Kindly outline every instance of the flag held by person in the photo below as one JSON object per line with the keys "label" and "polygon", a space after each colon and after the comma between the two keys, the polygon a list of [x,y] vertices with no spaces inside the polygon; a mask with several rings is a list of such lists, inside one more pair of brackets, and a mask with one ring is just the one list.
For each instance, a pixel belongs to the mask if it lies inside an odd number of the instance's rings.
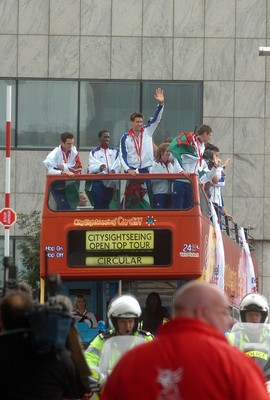
{"label": "flag held by person", "polygon": [[194,132],[181,132],[178,136],[173,139],[169,146],[168,150],[172,153],[174,157],[181,160],[181,156],[184,154],[189,154],[193,156],[197,156],[196,141],[196,136]]}

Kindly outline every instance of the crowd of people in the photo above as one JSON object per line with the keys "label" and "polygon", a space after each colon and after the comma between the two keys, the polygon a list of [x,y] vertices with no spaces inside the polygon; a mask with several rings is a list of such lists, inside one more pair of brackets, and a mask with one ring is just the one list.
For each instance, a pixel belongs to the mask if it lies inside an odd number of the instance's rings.
{"label": "crowd of people", "polygon": [[85,361],[76,332],[71,330],[72,319],[70,315],[72,308],[70,300],[64,296],[59,296],[55,305],[62,309],[60,313],[43,308],[40,304],[33,300],[31,293],[21,288],[15,288],[6,292],[0,303],[0,391],[2,399],[25,400],[50,400],[75,399],[81,398],[89,387],[87,381],[90,371]]}
{"label": "crowd of people", "polygon": [[[228,298],[216,285],[198,281],[192,281],[177,289],[172,298],[172,318],[162,304],[158,292],[153,292],[148,295],[143,311],[138,301],[132,294],[124,294],[113,297],[108,305],[107,312],[109,328],[98,333],[84,352],[78,341],[72,346],[70,336],[76,316],[89,318],[93,322],[93,313],[86,311],[85,298],[80,306],[81,295],[76,297],[73,312],[70,300],[64,296],[58,296],[56,304],[61,305],[61,314],[53,312],[49,316],[61,315],[68,329],[64,330],[57,320],[59,337],[68,336],[65,346],[54,346],[44,352],[44,335],[41,352],[37,344],[40,340],[41,330],[50,332],[52,328],[52,319],[43,320],[45,315],[33,300],[30,292],[18,288],[7,291],[0,303],[0,371],[1,393],[3,398],[22,399],[38,399],[51,400],[88,398],[105,400],[138,399],[179,400],[183,398],[193,400],[199,393],[200,399],[244,399],[248,400],[269,398],[265,383],[270,377],[261,366],[260,357],[264,359],[264,365],[270,360],[269,342],[270,334],[266,324],[269,316],[269,306],[266,298],[257,293],[251,293],[244,297],[240,305],[240,321],[235,330],[225,335],[231,325],[231,319]],[[261,345],[260,351],[252,351],[255,341]],[[243,325],[249,321],[254,327],[246,331]],[[125,339],[130,337],[129,347],[124,349],[123,344]],[[108,376],[99,372],[104,370],[104,361],[108,369]],[[41,325],[37,332],[34,322],[36,318]],[[88,387],[85,383],[86,375],[89,379]],[[242,344],[249,344],[248,349]]]}

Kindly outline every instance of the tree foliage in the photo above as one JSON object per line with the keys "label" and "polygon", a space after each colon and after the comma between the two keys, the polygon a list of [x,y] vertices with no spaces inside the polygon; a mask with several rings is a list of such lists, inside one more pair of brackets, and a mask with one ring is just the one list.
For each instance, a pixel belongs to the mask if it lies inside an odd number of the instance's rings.
{"label": "tree foliage", "polygon": [[40,240],[41,220],[39,211],[34,211],[29,214],[18,213],[17,218],[17,223],[23,235],[22,241],[19,243],[18,248],[20,249],[22,258],[22,263],[25,269],[19,273],[18,280],[27,282],[31,286],[34,291],[37,291],[39,287],[39,283],[40,275],[39,277],[40,265]]}

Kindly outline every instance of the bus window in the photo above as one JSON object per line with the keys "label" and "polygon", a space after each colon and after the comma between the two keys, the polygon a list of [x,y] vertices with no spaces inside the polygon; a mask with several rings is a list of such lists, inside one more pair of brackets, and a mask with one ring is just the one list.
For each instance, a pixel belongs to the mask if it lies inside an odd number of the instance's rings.
{"label": "bus window", "polygon": [[[186,178],[179,178],[175,179],[167,178],[159,179],[154,178],[148,179],[101,179],[73,180],[75,179],[58,180],[51,183],[48,201],[48,207],[53,211],[68,211],[73,210],[77,211],[90,210],[102,210],[167,209],[183,210],[192,208],[193,204],[193,191],[191,181]],[[80,198],[84,196],[84,204],[82,204]]]}
{"label": "bus window", "polygon": [[199,187],[200,203],[201,210],[208,218],[209,216],[209,205],[208,200],[204,191],[200,185]]}

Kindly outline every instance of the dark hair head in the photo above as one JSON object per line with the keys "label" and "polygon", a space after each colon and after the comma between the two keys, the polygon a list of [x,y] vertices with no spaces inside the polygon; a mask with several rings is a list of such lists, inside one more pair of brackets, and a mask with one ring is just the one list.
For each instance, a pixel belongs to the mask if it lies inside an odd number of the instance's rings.
{"label": "dark hair head", "polygon": [[208,149],[206,149],[203,154],[203,158],[206,160],[214,161],[213,155],[213,151]]}
{"label": "dark hair head", "polygon": [[200,126],[197,132],[198,137],[199,136],[202,135],[206,132],[208,136],[212,131],[212,128],[208,125],[203,124],[203,125]]}
{"label": "dark hair head", "polygon": [[212,151],[216,152],[220,152],[220,150],[217,146],[213,145],[212,150]]}
{"label": "dark hair head", "polygon": [[151,308],[151,301],[152,299],[156,299],[157,301],[157,305],[156,309],[162,308],[161,307],[162,304],[160,296],[157,292],[151,292],[148,296],[146,300],[146,308]]}
{"label": "dark hair head", "polygon": [[60,137],[61,141],[61,142],[65,143],[67,139],[74,139],[74,135],[72,133],[68,132],[63,132],[65,133],[62,133]]}
{"label": "dark hair head", "polygon": [[0,304],[0,313],[2,326],[4,330],[10,330],[22,328],[29,328],[30,326],[29,321],[27,315],[34,310],[34,306],[32,298],[30,294],[24,291],[18,290],[11,290],[4,296]]}
{"label": "dark hair head", "polygon": [[130,121],[132,121],[132,123],[135,119],[136,118],[141,118],[143,119],[144,117],[142,113],[135,112],[131,114],[130,117]]}
{"label": "dark hair head", "polygon": [[104,133],[109,133],[108,130],[105,129],[98,132],[98,138],[101,138]]}
{"label": "dark hair head", "polygon": [[211,143],[209,142],[210,143],[206,143],[205,147],[205,151],[206,149],[209,150],[213,150],[215,146]]}

